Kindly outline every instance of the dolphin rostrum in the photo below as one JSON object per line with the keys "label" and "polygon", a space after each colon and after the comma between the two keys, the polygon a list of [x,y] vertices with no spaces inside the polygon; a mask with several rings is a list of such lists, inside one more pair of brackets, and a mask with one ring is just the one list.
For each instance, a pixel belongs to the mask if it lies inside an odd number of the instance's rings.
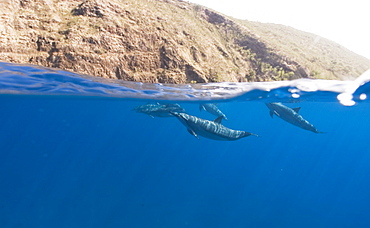
{"label": "dolphin rostrum", "polygon": [[186,127],[189,133],[199,139],[198,135],[211,139],[215,140],[226,141],[233,141],[245,137],[252,135],[257,136],[255,134],[243,131],[237,130],[233,130],[226,127],[221,124],[222,116],[220,116],[213,121],[203,119],[184,113],[171,112],[171,114],[178,118],[182,124]]}
{"label": "dolphin rostrum", "polygon": [[154,118],[154,116],[161,117],[170,117],[174,116],[169,112],[180,112],[178,113],[185,112],[185,110],[178,104],[161,104],[157,102],[158,103],[152,104],[150,103],[143,105],[138,106],[133,109],[135,111],[146,114]]}
{"label": "dolphin rostrum", "polygon": [[210,113],[218,117],[221,116],[222,116],[223,119],[227,120],[227,118],[225,114],[218,108],[216,104],[208,103],[204,104],[200,104],[199,109],[201,110],[199,111],[205,110]]}
{"label": "dolphin rostrum", "polygon": [[306,120],[299,114],[298,113],[300,109],[300,107],[296,108],[290,108],[278,102],[274,103],[266,103],[266,105],[270,110],[270,115],[272,118],[274,114],[289,123],[306,130],[311,131],[315,133],[324,133],[322,132],[318,131],[313,125]]}

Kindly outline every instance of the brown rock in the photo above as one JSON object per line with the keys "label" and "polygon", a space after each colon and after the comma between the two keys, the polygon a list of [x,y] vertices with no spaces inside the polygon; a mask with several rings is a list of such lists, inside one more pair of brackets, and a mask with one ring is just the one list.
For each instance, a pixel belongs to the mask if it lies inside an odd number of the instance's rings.
{"label": "brown rock", "polygon": [[[125,80],[158,83],[175,83],[233,81],[252,81],[283,80],[310,76],[312,69],[321,77],[317,72],[330,72],[330,78],[341,78],[343,74],[331,66],[329,70],[325,70],[325,63],[315,59],[315,65],[272,44],[260,31],[253,31],[249,25],[200,6],[181,1],[171,0],[62,0],[58,1],[36,0],[11,0],[5,2],[0,9],[0,61],[36,64],[49,67],[54,67],[79,73],[108,78],[115,78]],[[345,67],[347,74],[353,74],[347,69],[358,69],[357,75],[365,68],[370,66],[370,60],[355,61],[344,58],[335,58],[337,65],[356,61],[355,67]]]}

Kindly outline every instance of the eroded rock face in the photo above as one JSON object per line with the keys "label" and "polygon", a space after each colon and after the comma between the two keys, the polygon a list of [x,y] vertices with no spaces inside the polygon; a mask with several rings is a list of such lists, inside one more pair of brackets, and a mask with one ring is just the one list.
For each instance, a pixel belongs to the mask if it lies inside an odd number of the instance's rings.
{"label": "eroded rock face", "polygon": [[72,9],[71,13],[72,13],[73,16],[80,16],[99,17],[103,17],[105,12],[103,12],[105,8],[106,9],[107,9],[107,5],[102,4],[102,2],[100,1],[91,1],[87,0],[77,6],[76,8]]}
{"label": "eroded rock face", "polygon": [[[257,35],[251,34],[249,30],[225,16],[199,6],[180,1],[160,0],[128,0],[124,1],[114,0],[62,0],[58,1],[42,0],[11,0],[5,2],[0,9],[0,61],[37,64],[100,77],[155,83],[179,83],[229,81],[257,81],[274,80],[277,74],[282,80],[302,77],[310,77],[310,70],[298,62],[268,47]],[[289,78],[283,77],[290,74]]]}

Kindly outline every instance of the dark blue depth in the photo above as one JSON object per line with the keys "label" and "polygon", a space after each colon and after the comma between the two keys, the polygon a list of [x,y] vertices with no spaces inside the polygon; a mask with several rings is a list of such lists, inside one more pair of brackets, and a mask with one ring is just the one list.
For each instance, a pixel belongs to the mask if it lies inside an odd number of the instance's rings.
{"label": "dark blue depth", "polygon": [[[134,107],[147,103],[141,100],[97,99],[73,97],[2,95],[0,99],[0,228],[63,228],[88,227],[92,228],[143,227],[308,227],[370,227],[370,156],[368,144],[368,131],[370,124],[370,103],[362,103],[352,107],[345,107],[337,103],[322,102],[285,104],[290,107],[301,107],[300,114],[326,134],[316,134],[291,125],[276,117],[271,118],[265,103],[236,101],[218,104],[229,120],[223,122],[226,127],[257,133],[260,137],[247,137],[234,142],[215,141],[204,138],[197,139],[188,133],[183,125],[175,118],[154,118],[132,111]],[[215,119],[211,114],[199,111],[198,103],[179,103],[191,114],[208,119]]]}

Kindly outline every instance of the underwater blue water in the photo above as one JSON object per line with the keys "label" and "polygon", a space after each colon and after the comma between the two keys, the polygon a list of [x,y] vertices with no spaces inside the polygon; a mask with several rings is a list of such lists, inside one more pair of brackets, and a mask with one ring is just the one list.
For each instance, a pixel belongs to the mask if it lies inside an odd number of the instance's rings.
{"label": "underwater blue water", "polygon": [[[0,227],[22,228],[129,227],[357,227],[370,227],[370,149],[369,145],[370,107],[367,97],[369,84],[365,81],[357,82],[355,89],[352,82],[299,81],[275,83],[223,84],[178,86],[124,82],[91,78],[66,72],[26,65],[0,63]],[[199,110],[199,105],[213,99],[229,120],[221,122],[229,128],[248,131],[260,135],[243,138],[236,141],[217,141],[201,137],[197,139],[174,117],[164,118],[154,117],[132,111],[137,106],[156,101],[178,103],[190,114],[209,120],[216,119],[212,114]],[[300,114],[324,133],[318,134],[296,127],[275,116],[271,118],[265,102],[278,101],[289,107],[301,107]],[[353,103],[339,102],[340,96],[349,98]]]}

